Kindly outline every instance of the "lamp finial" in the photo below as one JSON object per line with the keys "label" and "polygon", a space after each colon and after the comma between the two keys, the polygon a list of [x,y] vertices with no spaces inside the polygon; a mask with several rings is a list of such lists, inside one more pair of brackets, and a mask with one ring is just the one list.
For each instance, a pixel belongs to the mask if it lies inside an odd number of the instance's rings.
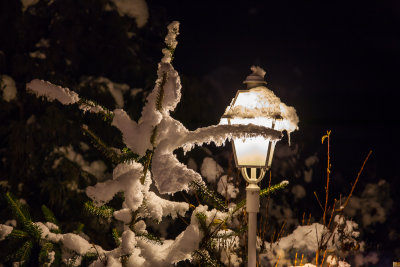
{"label": "lamp finial", "polygon": [[266,74],[265,70],[258,66],[253,66],[255,65],[251,66],[252,74],[248,75],[243,83],[247,84],[247,89],[248,89],[264,85],[268,83],[264,80],[265,73]]}

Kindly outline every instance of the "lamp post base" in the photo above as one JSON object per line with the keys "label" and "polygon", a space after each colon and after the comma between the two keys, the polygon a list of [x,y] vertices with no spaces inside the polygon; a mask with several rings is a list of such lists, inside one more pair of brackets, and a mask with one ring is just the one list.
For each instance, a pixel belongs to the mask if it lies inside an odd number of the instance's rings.
{"label": "lamp post base", "polygon": [[256,254],[256,245],[257,237],[256,233],[257,227],[257,213],[259,212],[259,208],[260,204],[259,197],[260,187],[256,184],[249,184],[246,189],[246,210],[248,214],[248,267],[256,267],[256,263],[257,259]]}

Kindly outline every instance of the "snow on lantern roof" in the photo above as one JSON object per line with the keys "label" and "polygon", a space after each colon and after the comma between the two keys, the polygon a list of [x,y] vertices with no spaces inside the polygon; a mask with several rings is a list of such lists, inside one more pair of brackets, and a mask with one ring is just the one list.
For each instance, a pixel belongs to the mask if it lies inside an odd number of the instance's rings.
{"label": "snow on lantern roof", "polygon": [[294,108],[285,104],[269,89],[263,85],[265,72],[261,67],[252,66],[251,69],[253,73],[247,77],[244,83],[247,83],[249,89],[245,90],[238,90],[235,97],[225,111],[224,115],[222,116],[221,123],[224,124],[222,120],[232,118],[240,118],[244,119],[251,118],[268,118],[275,119],[275,129],[279,131],[285,130],[289,133],[298,129],[298,125],[299,119]]}

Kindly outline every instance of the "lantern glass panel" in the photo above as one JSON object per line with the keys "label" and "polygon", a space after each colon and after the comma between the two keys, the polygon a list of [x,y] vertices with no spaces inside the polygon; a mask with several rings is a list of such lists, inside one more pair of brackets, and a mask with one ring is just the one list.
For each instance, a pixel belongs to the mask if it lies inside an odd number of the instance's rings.
{"label": "lantern glass panel", "polygon": [[259,136],[255,137],[243,139],[234,138],[233,143],[236,159],[236,163],[238,167],[266,167],[267,156],[268,150],[270,144],[270,140]]}
{"label": "lantern glass panel", "polygon": [[[270,167],[270,161],[272,160],[271,153],[268,154],[268,152],[273,152],[273,148],[276,142],[271,142],[269,138],[265,138],[261,136],[256,137],[240,138],[233,138],[233,144],[235,156],[235,159],[237,167]],[[273,119],[265,118],[228,118],[228,123],[232,125],[239,124],[253,124],[273,128]]]}

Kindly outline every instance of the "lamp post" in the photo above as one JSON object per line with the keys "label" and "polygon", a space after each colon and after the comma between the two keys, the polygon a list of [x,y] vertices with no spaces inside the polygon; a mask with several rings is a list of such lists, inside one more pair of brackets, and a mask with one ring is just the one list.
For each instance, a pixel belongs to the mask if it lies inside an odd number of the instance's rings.
{"label": "lamp post", "polygon": [[[240,124],[244,125],[253,124],[270,128],[279,131],[285,130],[289,133],[297,128],[298,118],[294,108],[286,106],[272,91],[265,87],[266,83],[264,79],[265,71],[259,67],[254,66],[250,69],[254,72],[249,75],[243,83],[247,85],[247,90],[238,90],[235,97],[226,109],[224,114],[221,119],[220,124]],[[244,140],[239,138],[233,138],[232,144],[236,166],[239,168],[244,178],[248,183],[246,190],[246,210],[248,214],[248,267],[256,267],[256,242],[257,214],[259,211],[260,202],[259,197],[260,188],[258,184],[263,178],[266,172],[271,166],[275,145],[277,141],[272,139],[261,136],[256,136]],[[250,169],[250,177],[247,170]]]}

